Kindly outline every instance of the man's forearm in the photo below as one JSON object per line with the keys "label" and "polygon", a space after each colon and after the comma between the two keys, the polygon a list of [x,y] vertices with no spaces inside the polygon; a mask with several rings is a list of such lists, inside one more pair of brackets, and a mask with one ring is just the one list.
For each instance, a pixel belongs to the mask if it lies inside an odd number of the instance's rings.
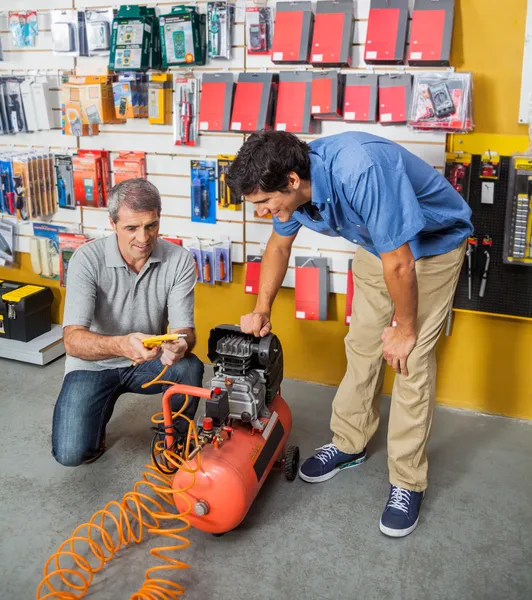
{"label": "man's forearm", "polygon": [[414,260],[405,262],[399,262],[395,264],[387,264],[383,262],[384,279],[391,297],[394,303],[396,320],[398,329],[406,335],[415,335],[417,330],[418,298],[418,287]]}
{"label": "man's forearm", "polygon": [[104,336],[87,330],[79,329],[71,331],[65,331],[65,348],[68,355],[85,360],[93,361],[119,357],[124,357],[123,348],[124,336]]}
{"label": "man's forearm", "polygon": [[186,340],[188,348],[187,347],[186,355],[191,354],[196,344],[196,334],[194,329],[186,328],[184,329],[172,329],[170,333],[177,333],[186,334]]}
{"label": "man's forearm", "polygon": [[270,313],[275,298],[280,288],[286,274],[290,253],[289,249],[273,247],[269,243],[262,260],[259,287],[259,292],[255,309],[255,312]]}

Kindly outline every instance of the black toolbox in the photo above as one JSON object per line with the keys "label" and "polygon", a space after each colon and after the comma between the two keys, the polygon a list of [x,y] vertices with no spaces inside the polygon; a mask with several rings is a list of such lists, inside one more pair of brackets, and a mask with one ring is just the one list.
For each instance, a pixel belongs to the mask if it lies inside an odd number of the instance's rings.
{"label": "black toolbox", "polygon": [[53,294],[51,288],[16,282],[0,280],[0,339],[6,338],[24,342],[27,342],[51,330],[51,310],[53,299]]}

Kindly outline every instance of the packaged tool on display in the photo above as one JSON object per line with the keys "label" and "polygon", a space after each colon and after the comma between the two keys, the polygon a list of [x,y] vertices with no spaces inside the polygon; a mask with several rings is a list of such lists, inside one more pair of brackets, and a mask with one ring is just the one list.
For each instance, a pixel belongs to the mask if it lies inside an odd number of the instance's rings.
{"label": "packaged tool on display", "polygon": [[266,72],[256,73],[247,72],[239,74],[236,86],[231,119],[231,131],[253,132],[259,130],[267,130],[272,129],[273,115],[276,102],[279,78],[278,74]]}
{"label": "packaged tool on display", "polygon": [[109,158],[109,152],[102,150],[89,150],[79,149],[77,155],[72,158],[74,181],[74,193],[77,206],[102,207],[107,206],[107,199],[111,186],[111,180]]}
{"label": "packaged tool on display", "polygon": [[162,51],[162,68],[175,66],[204,65],[206,61],[206,45],[205,22],[206,16],[197,12],[196,7],[181,5],[172,7],[171,13],[160,15],[159,20]]}
{"label": "packaged tool on display", "polygon": [[503,261],[507,264],[516,264],[526,266],[532,266],[532,155],[528,154],[516,155],[511,157],[510,173],[505,222]]}
{"label": "packaged tool on display", "polygon": [[135,118],[145,118],[148,114],[148,75],[137,72],[123,72],[118,75],[118,80],[112,83],[114,110],[115,118],[123,122],[124,119]]}
{"label": "packaged tool on display", "polygon": [[51,288],[10,281],[0,281],[0,337],[23,342],[27,342],[51,330],[51,310],[53,299],[53,294]]}
{"label": "packaged tool on display", "polygon": [[54,54],[60,56],[83,56],[83,52],[86,47],[85,30],[85,17],[84,13],[74,10],[51,10],[51,16],[52,22],[51,26],[52,40],[52,46]]}
{"label": "packaged tool on display", "polygon": [[59,234],[65,231],[66,227],[45,223],[33,223],[33,236],[30,240],[30,255],[33,271],[38,275],[45,278],[59,280],[60,272],[59,249]]}
{"label": "packaged tool on display", "polygon": [[106,56],[110,55],[112,25],[116,12],[113,8],[94,8],[85,10],[87,46],[89,56]]}
{"label": "packaged tool on display", "polygon": [[191,160],[191,220],[194,222],[216,224],[216,161],[212,160]]}
{"label": "packaged tool on display", "polygon": [[199,127],[200,131],[230,131],[231,112],[233,101],[233,96],[235,85],[232,73],[216,73],[214,74],[204,74],[202,80],[202,88],[200,100],[199,121]]}
{"label": "packaged tool on display", "polygon": [[328,320],[329,275],[328,258],[301,256],[295,256],[295,315],[296,319],[308,320]]}
{"label": "packaged tool on display", "polygon": [[345,79],[344,101],[343,116],[344,121],[377,123],[378,78],[377,74],[346,74]]}
{"label": "packaged tool on display", "polygon": [[146,156],[145,152],[140,151],[120,151],[118,156],[113,161],[114,183],[115,185],[129,179],[146,178]]}
{"label": "packaged tool on display", "polygon": [[480,287],[479,291],[479,295],[482,299],[485,296],[487,283],[491,260],[492,249],[493,241],[490,235],[484,235],[482,239],[482,244],[479,250],[481,252],[483,264],[482,265],[482,273]]}
{"label": "packaged tool on display", "polygon": [[446,153],[445,176],[455,190],[463,197],[466,202],[469,202],[469,197],[471,173],[472,154],[459,152],[455,153]]}
{"label": "packaged tool on display", "polygon": [[336,71],[319,71],[313,73],[312,82],[311,113],[313,119],[330,120],[342,120],[344,102],[345,76]]}
{"label": "packaged tool on display", "polygon": [[[172,104],[173,90],[172,75],[165,73],[150,73],[148,85],[148,123],[153,124],[168,125],[172,123]],[[116,106],[116,98],[115,100],[115,108]]]}
{"label": "packaged tool on display", "polygon": [[317,123],[312,120],[311,108],[311,104],[313,85],[313,73],[310,71],[282,71],[279,76],[279,82],[277,104],[275,114],[275,130],[296,133],[314,133],[317,129]]}
{"label": "packaged tool on display", "polygon": [[349,0],[340,0],[332,2],[328,0],[318,0],[316,7],[316,13],[313,33],[310,62],[313,66],[342,67],[350,67],[352,60],[352,44],[354,20],[353,15],[353,2]]}
{"label": "packaged tool on display", "polygon": [[187,246],[188,251],[190,252],[193,258],[195,267],[197,281],[201,283],[203,280],[202,257],[201,254],[201,245],[198,239],[197,241],[190,242]]}
{"label": "packaged tool on display", "polygon": [[197,79],[192,75],[174,78],[174,114],[173,118],[174,140],[175,145],[180,145],[195,146],[198,142],[198,106],[199,102],[198,83]]}
{"label": "packaged tool on display", "polygon": [[72,155],[64,155],[56,154],[54,157],[54,161],[56,181],[56,191],[57,201],[60,208],[64,208],[75,209],[74,183],[72,159]]}
{"label": "packaged tool on display", "polygon": [[312,11],[312,3],[308,1],[298,2],[276,2],[276,9],[275,26],[272,49],[272,62],[280,64],[286,63],[295,64],[308,62],[310,54],[314,19],[314,15]]}
{"label": "packaged tool on display", "polygon": [[160,67],[161,59],[158,23],[154,8],[148,8],[144,6],[123,5],[119,8],[117,16],[113,19],[109,67],[110,71],[146,71],[151,68],[156,69]]}
{"label": "packaged tool on display", "polygon": [[379,122],[383,125],[393,125],[404,124],[407,122],[411,101],[411,94],[412,78],[410,74],[393,74],[389,75],[379,75]]}
{"label": "packaged tool on display", "polygon": [[246,6],[247,54],[268,54],[271,50],[272,46],[273,28],[273,20],[272,9],[267,6]]}
{"label": "packaged tool on display", "polygon": [[226,238],[214,244],[215,256],[215,281],[219,282],[230,283],[232,280],[232,270],[231,247],[231,243],[230,239]]}
{"label": "packaged tool on display", "polygon": [[[16,225],[14,222],[1,218],[0,221],[0,266],[12,266],[15,259],[15,237]],[[3,325],[0,321],[0,327]]]}
{"label": "packaged tool on display", "polygon": [[428,67],[449,66],[450,62],[451,45],[453,29],[454,9],[455,0],[415,0],[410,28],[408,64],[412,66]]}
{"label": "packaged tool on display", "polygon": [[232,59],[232,24],[234,12],[234,6],[225,1],[218,1],[216,2],[208,2],[207,7],[207,21],[208,53],[210,59]]}
{"label": "packaged tool on display", "polygon": [[408,124],[412,128],[418,130],[434,130],[448,132],[467,132],[473,130],[472,107],[472,73],[432,73],[415,73],[414,78],[411,107]]}
{"label": "packaged tool on display", "polygon": [[245,293],[257,295],[259,291],[260,271],[261,269],[262,255],[247,255],[246,260],[245,290]]}
{"label": "packaged tool on display", "polygon": [[365,45],[364,60],[367,64],[402,64],[404,60],[405,47],[409,14],[409,0],[371,0]]}
{"label": "packaged tool on display", "polygon": [[12,36],[14,48],[22,48],[35,47],[37,37],[39,32],[37,10],[22,10],[20,11],[9,11],[8,16],[8,23]]}
{"label": "packaged tool on display", "polygon": [[89,237],[83,234],[71,233],[65,233],[61,232],[59,235],[59,250],[60,272],[60,283],[61,287],[66,287],[69,262],[77,248],[91,240]]}
{"label": "packaged tool on display", "polygon": [[217,155],[217,169],[218,191],[218,208],[224,210],[241,210],[242,206],[242,198],[234,196],[226,182],[226,176],[231,165],[236,156],[233,155]]}
{"label": "packaged tool on display", "polygon": [[202,283],[211,285],[215,285],[216,278],[215,277],[215,252],[213,243],[206,245],[202,245],[201,250],[201,261],[202,279]]}

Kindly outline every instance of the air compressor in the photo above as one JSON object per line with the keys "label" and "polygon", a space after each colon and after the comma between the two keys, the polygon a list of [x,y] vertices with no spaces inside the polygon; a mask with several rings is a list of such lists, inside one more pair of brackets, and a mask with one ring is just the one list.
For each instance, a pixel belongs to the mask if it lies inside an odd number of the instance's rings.
{"label": "air compressor", "polygon": [[[176,507],[180,513],[192,505],[188,520],[197,529],[217,535],[223,534],[237,527],[243,520],[269,473],[275,465],[282,467],[286,478],[292,482],[297,474],[299,463],[299,447],[286,444],[292,428],[292,413],[279,392],[283,376],[283,351],[279,340],[273,333],[261,338],[242,333],[237,326],[224,325],[211,330],[208,345],[208,356],[214,366],[214,375],[207,389],[176,385],[168,389],[163,396],[163,410],[166,448],[175,448],[175,426],[172,421],[171,398],[174,394],[186,393],[203,399],[197,414],[197,446],[188,454],[187,462],[190,469],[176,469],[173,481],[173,489],[185,489],[189,487],[197,456],[201,451],[201,466],[195,474],[194,485],[184,494],[175,494]],[[169,464],[159,464],[166,473]],[[164,453],[158,457],[164,461]]]}

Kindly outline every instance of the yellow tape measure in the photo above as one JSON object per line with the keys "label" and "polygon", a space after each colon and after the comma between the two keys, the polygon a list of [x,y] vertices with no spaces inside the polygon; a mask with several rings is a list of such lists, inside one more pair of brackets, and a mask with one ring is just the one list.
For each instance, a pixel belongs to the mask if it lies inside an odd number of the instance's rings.
{"label": "yellow tape measure", "polygon": [[175,340],[186,338],[186,334],[165,334],[163,335],[153,336],[142,340],[143,345],[147,348],[151,349],[162,344],[163,342],[172,341],[177,341]]}

